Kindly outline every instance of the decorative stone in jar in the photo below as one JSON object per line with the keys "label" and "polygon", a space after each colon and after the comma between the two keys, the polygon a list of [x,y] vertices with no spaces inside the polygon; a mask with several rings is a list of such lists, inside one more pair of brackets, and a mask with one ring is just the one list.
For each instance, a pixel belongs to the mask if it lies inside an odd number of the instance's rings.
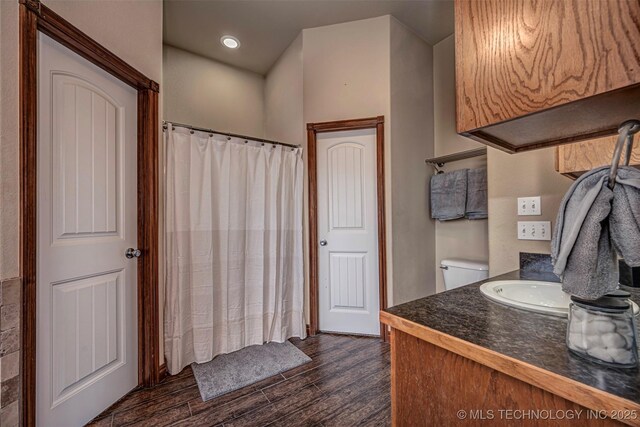
{"label": "decorative stone in jar", "polygon": [[595,300],[585,300],[575,297],[571,297],[566,342],[570,351],[577,355],[596,362],[611,366],[632,368],[638,366],[638,352],[636,338],[636,327],[634,321],[633,311],[628,300],[606,296]]}

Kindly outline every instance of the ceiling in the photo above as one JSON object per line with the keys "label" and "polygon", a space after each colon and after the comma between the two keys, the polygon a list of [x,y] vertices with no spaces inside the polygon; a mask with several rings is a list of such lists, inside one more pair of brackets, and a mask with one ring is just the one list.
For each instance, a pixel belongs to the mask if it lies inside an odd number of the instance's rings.
{"label": "ceiling", "polygon": [[[375,17],[390,14],[412,29],[429,44],[434,44],[453,33],[454,19],[453,0],[233,0],[164,0],[164,43],[235,66],[265,75],[274,63],[299,33],[303,29]],[[226,48],[219,42],[222,35],[233,35],[241,41],[241,48],[234,50]]]}

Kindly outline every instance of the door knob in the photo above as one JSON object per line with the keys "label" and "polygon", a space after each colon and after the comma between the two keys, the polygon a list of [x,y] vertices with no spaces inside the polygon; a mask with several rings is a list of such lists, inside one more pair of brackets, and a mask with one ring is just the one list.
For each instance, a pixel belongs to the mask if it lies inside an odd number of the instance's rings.
{"label": "door knob", "polygon": [[322,240],[319,242],[320,246],[325,246],[327,245],[327,241],[323,239],[324,240]]}
{"label": "door knob", "polygon": [[126,248],[125,254],[126,258],[130,259],[139,257],[141,256],[141,252],[139,249],[129,248],[127,250]]}

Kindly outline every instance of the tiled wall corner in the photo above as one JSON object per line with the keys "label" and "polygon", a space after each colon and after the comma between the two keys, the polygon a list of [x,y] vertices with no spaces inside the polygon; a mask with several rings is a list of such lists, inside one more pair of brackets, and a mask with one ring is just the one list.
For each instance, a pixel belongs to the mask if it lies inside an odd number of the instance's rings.
{"label": "tiled wall corner", "polygon": [[20,279],[10,279],[0,282],[0,427],[13,427],[19,425],[19,412],[20,378],[19,374],[20,356],[20,320],[21,284]]}

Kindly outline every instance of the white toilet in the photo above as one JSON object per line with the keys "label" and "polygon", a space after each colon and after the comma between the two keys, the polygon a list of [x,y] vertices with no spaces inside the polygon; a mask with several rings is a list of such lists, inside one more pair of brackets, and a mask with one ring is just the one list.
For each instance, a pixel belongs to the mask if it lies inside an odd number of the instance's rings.
{"label": "white toilet", "polygon": [[446,290],[450,290],[469,284],[483,280],[488,278],[489,273],[487,263],[458,259],[448,259],[446,260],[442,260],[440,267],[443,272],[445,287]]}

